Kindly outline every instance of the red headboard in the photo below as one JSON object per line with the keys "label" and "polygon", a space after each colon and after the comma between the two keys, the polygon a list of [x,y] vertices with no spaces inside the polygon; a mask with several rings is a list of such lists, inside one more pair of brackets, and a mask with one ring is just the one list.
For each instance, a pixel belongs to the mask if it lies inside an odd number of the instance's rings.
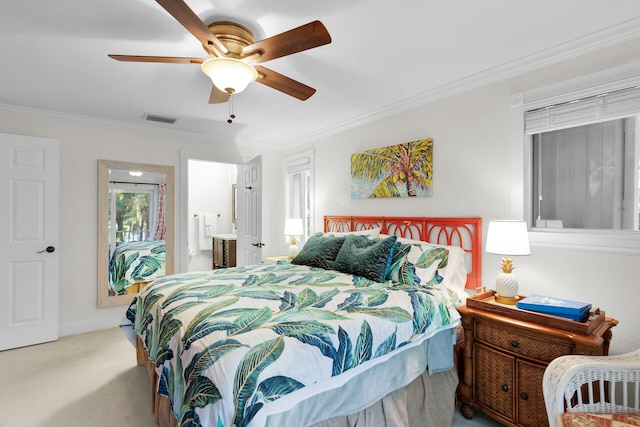
{"label": "red headboard", "polygon": [[477,289],[482,287],[481,282],[482,277],[481,272],[482,266],[481,262],[482,252],[482,218],[445,218],[366,216],[324,216],[324,232],[343,232],[365,230],[376,228],[381,228],[381,233],[391,235],[443,245],[460,246],[466,253],[468,274],[465,289]]}

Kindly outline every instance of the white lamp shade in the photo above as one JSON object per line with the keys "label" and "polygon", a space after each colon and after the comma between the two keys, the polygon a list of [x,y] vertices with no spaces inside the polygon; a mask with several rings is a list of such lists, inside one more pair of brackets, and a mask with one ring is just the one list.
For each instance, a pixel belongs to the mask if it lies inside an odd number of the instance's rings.
{"label": "white lamp shade", "polygon": [[238,93],[244,90],[248,84],[256,80],[258,74],[254,67],[247,63],[233,58],[212,58],[203,62],[201,66],[202,71],[210,78],[215,86],[222,91],[228,93]]}
{"label": "white lamp shade", "polygon": [[302,219],[298,218],[288,218],[285,223],[284,234],[290,236],[303,236],[303,224]]}
{"label": "white lamp shade", "polygon": [[506,255],[530,255],[530,251],[527,227],[526,222],[522,221],[506,220],[495,220],[489,222],[486,245],[485,249],[487,253]]}

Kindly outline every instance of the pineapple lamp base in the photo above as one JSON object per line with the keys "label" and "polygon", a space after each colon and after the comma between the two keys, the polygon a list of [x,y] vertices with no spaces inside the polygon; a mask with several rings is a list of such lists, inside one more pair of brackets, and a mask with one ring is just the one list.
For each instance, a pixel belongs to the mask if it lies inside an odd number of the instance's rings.
{"label": "pineapple lamp base", "polygon": [[496,292],[495,301],[502,304],[515,305],[519,301],[518,292],[519,286],[517,277],[512,273],[501,272],[496,279]]}

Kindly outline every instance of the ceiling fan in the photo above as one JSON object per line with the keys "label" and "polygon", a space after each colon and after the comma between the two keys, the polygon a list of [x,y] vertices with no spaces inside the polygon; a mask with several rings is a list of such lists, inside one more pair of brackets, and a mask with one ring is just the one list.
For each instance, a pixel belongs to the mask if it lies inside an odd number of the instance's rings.
{"label": "ceiling fan", "polygon": [[206,25],[187,5],[183,0],[156,0],[161,6],[200,41],[211,58],[207,59],[184,57],[146,56],[111,54],[107,56],[119,61],[185,64],[200,64],[204,73],[212,79],[213,83],[209,104],[228,102],[232,94],[240,92],[253,80],[303,101],[312,96],[317,90],[258,64],[330,43],[331,37],[324,25],[317,20],[274,36],[256,42],[250,30],[235,22],[221,21]]}

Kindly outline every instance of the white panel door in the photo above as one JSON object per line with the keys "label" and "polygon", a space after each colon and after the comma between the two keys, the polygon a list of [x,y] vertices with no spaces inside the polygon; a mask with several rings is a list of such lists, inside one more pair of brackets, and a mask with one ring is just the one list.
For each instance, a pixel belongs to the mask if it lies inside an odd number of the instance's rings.
{"label": "white panel door", "polygon": [[6,134],[0,134],[0,198],[5,201],[0,211],[0,350],[8,349],[56,340],[58,336],[58,264],[59,260],[57,247],[59,238],[59,145],[57,140]]}
{"label": "white panel door", "polygon": [[238,204],[238,219],[237,264],[241,266],[246,265],[254,265],[260,263],[262,259],[262,248],[263,247],[262,236],[261,188],[262,186],[261,171],[261,156],[258,156],[243,165],[239,165],[238,170],[237,200]]}

